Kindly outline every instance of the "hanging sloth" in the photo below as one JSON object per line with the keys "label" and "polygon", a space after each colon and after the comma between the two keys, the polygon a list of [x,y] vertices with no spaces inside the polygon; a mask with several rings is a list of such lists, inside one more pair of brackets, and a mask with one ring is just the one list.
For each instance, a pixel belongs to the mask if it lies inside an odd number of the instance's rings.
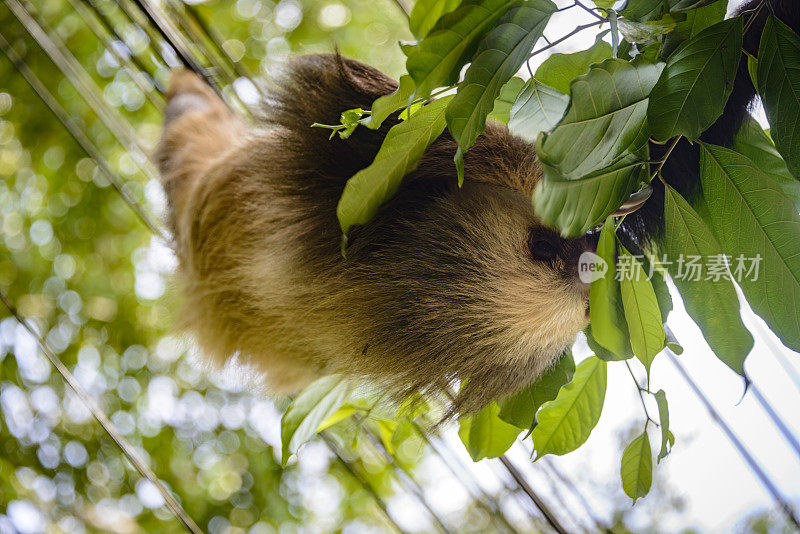
{"label": "hanging sloth", "polygon": [[[440,390],[456,379],[463,385],[454,406],[469,412],[528,385],[553,363],[587,325],[589,286],[578,279],[578,257],[595,246],[591,236],[568,240],[538,222],[529,199],[542,174],[532,145],[510,135],[504,125],[490,124],[465,156],[465,183],[458,187],[453,157],[457,144],[445,133],[428,148],[417,169],[405,177],[399,190],[372,221],[352,230],[346,258],[341,255],[336,207],[347,179],[371,163],[395,117],[375,131],[358,127],[348,139],[329,138],[329,131],[309,127],[313,123],[337,124],[342,110],[370,107],[374,99],[395,91],[397,83],[372,67],[335,55],[307,55],[290,60],[284,78],[275,81],[264,105],[265,120],[255,126],[242,122],[194,73],[174,73],[158,157],[167,196],[185,304],[180,318],[209,357],[220,363],[236,356],[262,370],[275,392],[293,392],[324,374],[341,372],[395,392]],[[745,116],[755,94],[744,59],[724,116],[703,136],[706,141],[728,145]],[[633,246],[657,234],[664,191],[654,184],[655,192],[644,208],[626,219],[624,230]],[[685,195],[696,184],[697,154],[687,142],[680,144],[662,172]],[[745,49],[755,53],[767,10],[745,36]],[[791,2],[771,2],[779,16],[797,19]]]}

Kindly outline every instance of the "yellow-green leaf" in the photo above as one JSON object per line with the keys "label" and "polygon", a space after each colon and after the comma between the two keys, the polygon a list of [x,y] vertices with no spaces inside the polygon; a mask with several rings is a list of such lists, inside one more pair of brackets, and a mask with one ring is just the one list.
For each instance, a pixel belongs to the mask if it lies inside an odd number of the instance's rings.
{"label": "yellow-green leaf", "polygon": [[586,441],[599,420],[604,402],[607,380],[607,366],[606,362],[592,355],[578,365],[572,380],[561,388],[556,398],[542,406],[537,415],[538,423],[531,434],[538,458],[548,454],[563,455],[575,450]]}
{"label": "yellow-green leaf", "polygon": [[645,431],[631,442],[624,450],[621,463],[621,475],[623,490],[634,502],[648,493],[652,483],[652,453],[648,435]]}
{"label": "yellow-green leaf", "polygon": [[649,373],[650,366],[654,358],[665,347],[665,334],[660,310],[653,286],[639,261],[621,246],[619,266],[628,272],[620,272],[620,286],[626,321],[630,338],[631,347],[634,353],[643,364]]}
{"label": "yellow-green leaf", "polygon": [[513,444],[520,431],[517,427],[507,423],[498,417],[500,408],[496,402],[492,402],[476,414],[459,417],[459,436],[473,460],[477,462],[484,458],[495,458],[504,454]]}

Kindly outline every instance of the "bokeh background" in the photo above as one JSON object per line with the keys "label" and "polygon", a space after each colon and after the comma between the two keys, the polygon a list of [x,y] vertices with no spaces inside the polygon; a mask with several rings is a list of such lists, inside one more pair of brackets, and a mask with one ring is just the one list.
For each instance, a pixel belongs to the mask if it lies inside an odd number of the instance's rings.
{"label": "bokeh background", "polygon": [[[190,341],[170,334],[180,303],[169,278],[175,262],[167,244],[148,230],[125,203],[97,163],[84,152],[7,57],[0,54],[0,286],[170,488],[200,527],[212,533],[423,531],[484,532],[513,529],[530,533],[546,528],[539,514],[497,462],[472,463],[450,427],[430,446],[410,431],[389,457],[380,445],[359,437],[357,423],[345,422],[330,429],[330,443],[312,441],[287,468],[281,468],[279,422],[288,399],[268,399],[241,370],[212,371],[202,367]],[[618,469],[622,445],[640,426],[641,406],[629,376],[612,370],[603,419],[587,445],[570,455],[531,463],[524,445],[516,445],[510,456],[571,531],[596,530],[603,524],[621,532],[725,531],[789,532],[769,498],[669,363],[658,361],[653,366],[653,389],[665,388],[669,396],[676,450],[656,470],[655,490],[633,509],[620,489]],[[153,485],[139,477],[38,349],[35,339],[4,311],[0,314],[0,533],[81,532],[181,532]],[[10,0],[0,3],[0,33],[65,112],[71,126],[84,133],[133,199],[158,221],[163,216],[164,199],[149,158],[159,134],[163,85],[179,60],[131,0]],[[398,41],[411,38],[403,13],[392,0],[213,0],[188,4],[166,0],[154,3],[177,20],[206,25],[222,47],[204,66],[239,110],[255,103],[260,91],[243,73],[267,79],[288,55],[335,49],[398,76],[404,67]],[[742,383],[714,358],[677,301],[671,324],[687,350],[683,361],[794,504],[800,503],[800,464],[751,398],[744,396]],[[747,368],[796,434],[800,430],[800,358],[779,346],[757,317],[745,312],[758,341]],[[555,39],[589,18],[575,10],[555,16],[547,34]],[[576,51],[591,44],[595,35],[579,35],[553,51]]]}

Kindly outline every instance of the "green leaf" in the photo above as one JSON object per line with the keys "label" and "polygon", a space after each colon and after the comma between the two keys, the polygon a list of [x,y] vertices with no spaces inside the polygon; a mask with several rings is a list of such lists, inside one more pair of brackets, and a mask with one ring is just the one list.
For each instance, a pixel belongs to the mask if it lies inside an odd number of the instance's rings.
{"label": "green leaf", "polygon": [[645,171],[648,147],[644,146],[638,154],[626,155],[617,163],[608,168],[593,173],[580,179],[562,179],[547,166],[543,166],[545,179],[537,184],[533,197],[533,205],[536,213],[545,224],[558,228],[564,237],[576,237],[584,234],[618,209],[621,204],[629,198],[630,194],[638,190],[648,177]]}
{"label": "green leaf", "polygon": [[763,31],[759,47],[758,68],[758,87],[771,128],[771,134],[778,150],[783,156],[792,174],[800,177],[800,38],[789,27],[771,14]]}
{"label": "green leaf", "polygon": [[692,38],[705,29],[724,20],[727,12],[727,2],[723,1],[717,1],[707,6],[692,10],[685,14],[686,16],[685,20],[678,22],[675,28],[672,32],[665,36],[662,57],[668,57],[685,41]]}
{"label": "green leaf", "polygon": [[408,75],[404,75],[400,77],[398,88],[392,93],[380,97],[373,102],[371,110],[371,115],[363,121],[364,125],[371,129],[378,129],[386,118],[396,111],[408,105],[409,100],[414,93],[415,87],[413,79]]}
{"label": "green leaf", "polygon": [[512,77],[502,88],[500,94],[494,102],[494,106],[491,112],[488,116],[488,119],[498,122],[504,123],[508,123],[511,109],[521,91],[525,85],[525,81],[518,77]]}
{"label": "green leaf", "polygon": [[[593,335],[592,326],[590,323],[584,331],[588,346],[597,357],[607,362],[612,361],[623,361],[634,357],[633,353],[629,346],[626,349],[622,354],[617,354],[608,350],[597,342]],[[620,303],[620,311],[622,314],[621,301]]]}
{"label": "green leaf", "polygon": [[[783,193],[779,184],[760,170],[753,162],[744,156],[725,148],[701,144],[701,180],[708,208],[711,225],[725,252],[733,256],[734,274],[753,310],[761,316],[787,347],[800,351],[800,217],[795,206]],[[759,276],[743,275],[740,281],[736,275],[737,262],[740,255],[744,258],[761,257]]]}
{"label": "green leaf", "polygon": [[667,6],[665,0],[629,0],[626,4],[624,9],[619,14],[629,20],[640,21],[640,22],[660,19],[665,15]]}
{"label": "green leaf", "polygon": [[466,72],[455,97],[447,108],[446,114],[448,129],[459,146],[459,154],[466,152],[485,129],[487,115],[491,112],[504,84],[513,77],[527,59],[533,46],[541,36],[552,13],[556,10],[556,6],[549,0],[528,0],[520,5],[512,7],[486,35]]}
{"label": "green leaf", "polygon": [[592,67],[588,73],[573,80],[571,103],[563,119],[551,133],[541,133],[536,143],[536,150],[543,168],[545,179],[538,184],[534,196],[534,207],[544,223],[559,227],[563,236],[576,236],[584,233],[611,214],[640,187],[641,162],[647,159],[647,144],[648,134],[646,114],[649,91],[656,82],[663,66],[637,58],[631,63],[618,59],[609,59]]}
{"label": "green leaf", "polygon": [[650,366],[654,358],[665,347],[665,336],[660,309],[653,286],[639,261],[621,246],[618,265],[628,271],[620,273],[620,285],[626,320],[630,337],[631,348],[636,356],[644,365],[649,375]]}
{"label": "green leaf", "polygon": [[657,458],[658,463],[659,461],[668,455],[671,450],[671,445],[674,441],[674,437],[671,438],[671,433],[669,429],[669,413],[667,400],[665,390],[658,390],[654,395],[656,400],[659,412],[659,423],[662,436],[661,448]]}
{"label": "green leaf", "polygon": [[605,274],[591,283],[589,300],[590,306],[591,335],[596,342],[619,357],[630,353],[629,338],[625,320],[619,281],[616,278],[616,246],[615,225],[613,217],[609,217],[604,224],[598,242],[596,253],[605,264]]}
{"label": "green leaf", "polygon": [[744,376],[744,362],[753,345],[753,338],[742,322],[740,315],[740,304],[731,280],[704,280],[706,274],[701,274],[699,280],[694,280],[694,275],[687,277],[686,264],[679,264],[680,256],[689,261],[692,257],[709,258],[721,255],[722,250],[711,230],[683,197],[667,184],[665,188],[665,204],[664,211],[665,231],[660,247],[669,260],[668,269],[672,278],[680,293],[687,311],[699,327],[711,349],[719,359],[740,375]]}
{"label": "green leaf", "polygon": [[353,225],[367,223],[374,217],[381,205],[393,196],[405,175],[415,169],[426,148],[441,134],[445,126],[445,110],[452,97],[442,97],[423,107],[408,119],[391,128],[372,164],[359,172],[348,180],[338,204],[337,213],[342,232],[346,235]]}
{"label": "green leaf", "polygon": [[485,458],[496,458],[504,454],[513,444],[520,432],[519,428],[505,422],[498,416],[500,408],[496,402],[492,402],[476,414],[459,417],[459,436],[473,460],[477,462]]}
{"label": "green leaf", "polygon": [[573,79],[588,72],[591,65],[612,57],[612,46],[604,41],[599,40],[590,48],[586,50],[567,54],[563,53],[555,53],[549,56],[538,68],[534,77],[537,81],[562,93],[569,95]]}
{"label": "green leaf", "polygon": [[550,132],[561,120],[569,104],[568,96],[534,79],[529,79],[511,108],[508,124],[510,133],[531,143],[535,142],[540,132]]}
{"label": "green leaf", "polygon": [[352,416],[360,408],[347,402],[320,424],[316,431],[318,433]]}
{"label": "green leaf", "polygon": [[648,120],[653,137],[660,141],[665,141],[679,134],[694,139],[714,123],[721,114],[732,90],[741,54],[743,25],[741,17],[736,17],[707,28],[681,46],[669,58],[667,64],[650,97],[648,112]]}
{"label": "green leaf", "polygon": [[751,81],[758,92],[758,84],[757,75],[758,65],[758,61],[756,57],[746,52],[747,57],[747,61],[748,73],[750,77]]}
{"label": "green leaf", "polygon": [[747,157],[763,172],[776,181],[784,192],[795,204],[800,210],[800,180],[796,179],[789,171],[785,161],[778,152],[769,136],[754,119],[750,118],[744,122],[742,127],[733,141],[733,150]]}
{"label": "green leaf", "polygon": [[605,396],[607,379],[607,363],[593,355],[579,364],[572,380],[561,388],[556,398],[542,406],[537,415],[538,424],[531,433],[538,459],[547,454],[563,455],[575,450],[586,441],[599,420],[601,414]]}
{"label": "green leaf", "polygon": [[331,375],[320,379],[307,386],[292,402],[282,417],[281,423],[282,460],[284,467],[290,456],[298,451],[300,447],[315,435],[322,424],[330,417],[344,404],[349,392],[349,384],[340,375]]}
{"label": "green leaf", "polygon": [[418,0],[414,2],[413,7],[409,16],[409,27],[413,35],[418,39],[424,38],[435,25],[441,16],[454,10],[460,5],[461,0]]}
{"label": "green leaf", "polygon": [[622,157],[635,153],[646,145],[648,136],[646,115],[650,90],[659,78],[663,65],[637,60],[630,62],[618,59],[609,59],[592,67],[588,74],[577,77],[572,83],[572,97],[568,110],[558,126],[549,134],[542,134],[536,143],[537,153],[542,163],[563,179],[578,179],[600,170],[606,169],[619,162]]}
{"label": "green leaf", "polygon": [[407,56],[406,69],[416,83],[416,96],[426,99],[434,88],[454,84],[458,79],[461,69],[470,59],[484,34],[492,28],[497,19],[511,7],[519,3],[519,0],[465,0],[457,9],[442,16],[431,31],[417,46],[405,48]]}
{"label": "green leaf", "polygon": [[397,421],[384,419],[375,419],[367,421],[375,430],[387,452],[393,456],[395,453],[393,438],[398,425]]}
{"label": "green leaf", "polygon": [[652,453],[648,435],[645,431],[631,442],[624,450],[621,463],[621,476],[623,489],[628,496],[633,499],[634,504],[640,498],[646,496],[650,489],[652,482]]}
{"label": "green leaf", "polygon": [[614,5],[616,2],[616,0],[593,0],[593,2],[597,7],[605,9],[611,9]]}
{"label": "green leaf", "polygon": [[681,0],[671,7],[672,12],[688,11],[703,7],[719,1],[720,0]]}
{"label": "green leaf", "polygon": [[673,308],[673,302],[665,278],[667,273],[659,259],[645,253],[642,259],[644,266],[648,272],[652,272],[651,280],[656,296],[662,320],[662,324],[666,324],[669,314]]}
{"label": "green leaf", "polygon": [[501,401],[499,415],[500,419],[521,429],[533,429],[536,423],[535,418],[536,413],[543,404],[555,398],[560,388],[572,379],[575,371],[575,362],[571,353],[567,351],[552,367],[533,383],[512,396]]}

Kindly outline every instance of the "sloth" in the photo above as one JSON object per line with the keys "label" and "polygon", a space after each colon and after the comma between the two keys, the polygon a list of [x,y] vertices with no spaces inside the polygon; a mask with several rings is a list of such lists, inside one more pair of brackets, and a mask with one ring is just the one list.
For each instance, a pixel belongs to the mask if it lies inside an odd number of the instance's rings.
{"label": "sloth", "polygon": [[[567,240],[538,220],[529,199],[542,175],[533,146],[510,135],[505,126],[491,123],[465,156],[465,183],[459,187],[452,158],[457,145],[445,131],[426,151],[419,164],[371,222],[352,229],[345,258],[341,252],[336,206],[347,180],[371,162],[397,116],[387,119],[378,131],[359,126],[348,139],[329,138],[329,131],[310,127],[312,123],[337,124],[342,110],[371,107],[372,101],[397,89],[397,82],[365,64],[333,54],[299,56],[289,61],[282,78],[274,80],[263,106],[263,117],[255,126],[239,119],[196,74],[179,70],[172,77],[165,114],[165,128],[157,155],[166,196],[185,303],[180,320],[212,361],[221,364],[235,357],[262,371],[269,387],[276,393],[291,393],[325,374],[342,373],[398,395],[447,391],[453,382],[462,384],[452,406],[462,412],[475,411],[530,384],[559,358],[589,322],[588,286],[578,278],[579,256],[596,245],[593,235]],[[755,94],[744,59],[726,113],[704,139],[726,145],[741,123]],[[626,218],[622,237],[634,248],[658,233],[664,191],[654,182],[655,193],[642,209]],[[697,153],[689,143],[681,143],[663,171],[669,181],[689,196],[697,183]],[[755,53],[760,31],[750,28],[745,47]],[[772,2],[775,10],[791,11],[788,3]]]}

